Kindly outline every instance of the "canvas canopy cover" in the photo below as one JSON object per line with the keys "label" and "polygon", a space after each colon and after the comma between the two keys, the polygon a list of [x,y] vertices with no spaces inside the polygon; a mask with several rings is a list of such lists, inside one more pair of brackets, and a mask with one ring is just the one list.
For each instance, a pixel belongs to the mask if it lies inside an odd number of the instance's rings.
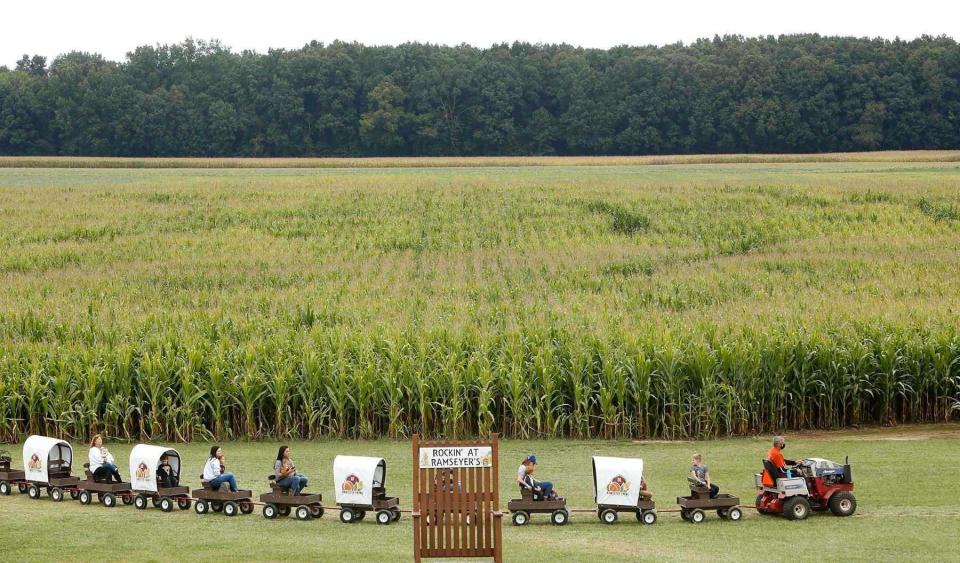
{"label": "canvas canopy cover", "polygon": [[179,475],[181,461],[179,453],[174,449],[161,446],[138,444],[132,449],[129,460],[129,465],[132,487],[136,491],[157,492],[157,469],[160,464],[160,460],[165,454],[168,458],[168,462],[175,474]]}
{"label": "canvas canopy cover", "polygon": [[51,464],[56,469],[70,469],[72,465],[73,454],[70,444],[62,440],[45,436],[31,435],[25,442],[23,448],[23,457],[25,476],[28,481],[49,482]]}
{"label": "canvas canopy cover", "polygon": [[334,461],[333,470],[336,493],[336,503],[344,504],[373,505],[373,487],[385,487],[386,466],[385,459],[376,457],[348,456],[337,455]]}
{"label": "canvas canopy cover", "polygon": [[597,505],[629,506],[634,507],[638,505],[641,481],[643,474],[643,460],[638,458],[624,458],[593,456],[593,465],[595,496]]}

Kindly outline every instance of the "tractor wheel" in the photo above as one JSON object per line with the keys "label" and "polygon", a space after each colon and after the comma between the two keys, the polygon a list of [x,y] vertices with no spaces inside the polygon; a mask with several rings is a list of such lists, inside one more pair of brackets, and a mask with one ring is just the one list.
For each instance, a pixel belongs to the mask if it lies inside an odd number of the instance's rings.
{"label": "tractor wheel", "polygon": [[389,525],[393,520],[393,513],[389,510],[380,510],[376,512],[376,520],[378,524],[383,525]]}
{"label": "tractor wheel", "polygon": [[64,497],[64,492],[62,488],[58,487],[52,487],[48,492],[51,499],[55,502],[61,502]]}
{"label": "tractor wheel", "polygon": [[[145,510],[147,507],[148,500],[146,496],[142,494],[138,494],[134,499],[134,504],[135,508],[141,510]],[[82,497],[81,498],[81,502],[83,502]]]}
{"label": "tractor wheel", "polygon": [[192,501],[186,497],[177,497],[177,503],[178,507],[182,510],[188,510],[191,506]]}
{"label": "tractor wheel", "polygon": [[81,505],[87,505],[91,504],[92,500],[92,496],[90,492],[84,490],[79,492],[78,500]]}
{"label": "tractor wheel", "polygon": [[263,506],[262,512],[263,516],[267,519],[275,519],[278,515],[277,506],[271,503],[268,503]]}
{"label": "tractor wheel", "polygon": [[295,508],[294,514],[297,519],[303,521],[308,520],[312,517],[310,507],[304,505],[300,505]]}
{"label": "tractor wheel", "polygon": [[27,491],[29,498],[36,500],[40,498],[41,492],[39,486],[35,484],[29,484]]}
{"label": "tractor wheel", "polygon": [[849,492],[836,492],[831,498],[829,502],[830,511],[836,516],[844,517],[853,515],[855,513],[857,506],[855,496]]}
{"label": "tractor wheel", "polygon": [[236,516],[239,512],[239,506],[233,501],[226,501],[222,506],[222,511],[224,515],[231,517]]}
{"label": "tractor wheel", "polygon": [[783,515],[789,520],[803,520],[810,514],[810,505],[808,500],[801,496],[793,496],[784,501],[783,508]]}
{"label": "tractor wheel", "polygon": [[9,482],[5,481],[0,481],[0,495],[6,496],[11,494],[12,488]]}
{"label": "tractor wheel", "polygon": [[526,525],[529,521],[529,514],[524,511],[518,511],[513,513],[512,517],[512,521],[514,525],[518,526],[522,526]]}
{"label": "tractor wheel", "polygon": [[339,515],[340,522],[349,524],[357,522],[354,512],[349,508],[342,508]]}
{"label": "tractor wheel", "polygon": [[209,506],[206,501],[202,500],[197,500],[194,505],[194,509],[197,514],[206,514],[209,510]]}
{"label": "tractor wheel", "polygon": [[618,519],[618,515],[616,511],[611,509],[606,509],[601,512],[600,517],[601,521],[606,524],[612,524],[616,523]]}
{"label": "tractor wheel", "polygon": [[103,495],[100,500],[103,506],[108,508],[112,508],[116,506],[116,498],[114,494],[108,492]]}
{"label": "tractor wheel", "polygon": [[160,508],[163,512],[171,512],[174,507],[174,501],[169,497],[162,497],[159,504]]}
{"label": "tractor wheel", "polygon": [[252,501],[248,500],[241,500],[238,504],[241,513],[245,515],[252,513],[254,509],[254,505]]}
{"label": "tractor wheel", "polygon": [[312,515],[314,519],[318,519],[322,517],[324,513],[324,508],[320,505],[312,505],[311,508]]}
{"label": "tractor wheel", "polygon": [[726,511],[726,519],[732,521],[739,521],[742,517],[742,510],[738,507],[732,507]]}
{"label": "tractor wheel", "polygon": [[558,526],[562,526],[566,524],[569,520],[569,514],[567,510],[563,509],[559,509],[551,512],[551,524]]}
{"label": "tractor wheel", "polygon": [[700,524],[705,520],[706,516],[704,511],[698,508],[690,511],[688,518],[691,523],[696,524]]}
{"label": "tractor wheel", "polygon": [[637,519],[645,525],[651,525],[655,523],[657,519],[657,515],[655,511],[649,510],[642,513],[637,512]]}

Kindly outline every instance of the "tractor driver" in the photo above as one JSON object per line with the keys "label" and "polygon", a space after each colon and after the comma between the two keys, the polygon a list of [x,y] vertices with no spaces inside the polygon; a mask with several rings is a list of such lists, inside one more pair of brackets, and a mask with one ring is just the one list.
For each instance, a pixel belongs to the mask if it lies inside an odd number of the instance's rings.
{"label": "tractor driver", "polygon": [[[796,461],[783,459],[782,451],[785,447],[785,440],[783,436],[776,436],[773,440],[773,447],[769,450],[767,458],[780,473],[785,475],[788,465],[792,466],[796,465]],[[780,475],[771,475],[765,467],[762,480],[764,486],[771,487],[775,486],[775,480]]]}

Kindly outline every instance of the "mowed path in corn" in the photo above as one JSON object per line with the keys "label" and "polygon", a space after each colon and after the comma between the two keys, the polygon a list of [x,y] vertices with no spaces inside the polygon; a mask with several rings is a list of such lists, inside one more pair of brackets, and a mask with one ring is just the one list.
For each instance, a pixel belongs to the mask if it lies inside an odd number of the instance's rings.
{"label": "mowed path in corn", "polygon": [[[859,507],[855,516],[846,519],[815,513],[806,521],[792,522],[746,510],[742,522],[724,522],[711,513],[702,525],[686,524],[673,509],[676,495],[686,494],[685,479],[691,453],[702,452],[716,483],[749,505],[754,497],[753,476],[769,446],[769,436],[696,442],[572,441],[502,441],[500,462],[501,506],[517,491],[512,478],[519,461],[530,452],[538,454],[540,477],[551,479],[573,508],[593,507],[591,455],[642,457],[646,463],[646,475],[661,514],[654,526],[642,526],[627,513],[613,526],[600,523],[594,512],[574,512],[567,527],[553,527],[545,516],[535,516],[529,526],[517,528],[504,519],[504,552],[506,561],[634,561],[638,560],[735,561],[805,558],[858,561],[955,560],[957,531],[960,527],[960,496],[951,481],[951,469],[960,455],[960,424],[789,435],[787,457],[823,457],[840,461],[849,455]],[[331,507],[320,521],[301,522],[288,518],[266,521],[258,509],[250,516],[197,515],[193,511],[164,513],[152,508],[85,506],[69,500],[57,505],[44,496],[36,502],[16,493],[0,499],[0,550],[6,559],[19,561],[62,560],[338,560],[409,561],[412,553],[411,518],[406,513],[398,524],[381,527],[368,519],[352,526],[340,523]],[[322,493],[327,504],[333,500],[332,460],[336,454],[385,456],[388,464],[387,488],[409,509],[412,459],[409,442],[382,441],[290,442],[296,464],[312,480],[308,490]],[[266,475],[271,471],[278,443],[225,442],[228,468],[237,474],[241,486],[261,492],[267,489]],[[178,446],[184,461],[184,480],[196,487],[209,443]],[[110,443],[125,476],[130,444]],[[85,458],[86,448],[75,442],[77,458]],[[10,447],[19,466],[19,443]]]}

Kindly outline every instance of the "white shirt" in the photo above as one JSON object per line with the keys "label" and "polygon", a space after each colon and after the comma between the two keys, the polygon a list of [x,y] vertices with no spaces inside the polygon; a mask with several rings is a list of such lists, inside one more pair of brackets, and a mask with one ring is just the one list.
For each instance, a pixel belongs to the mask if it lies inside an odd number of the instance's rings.
{"label": "white shirt", "polygon": [[106,458],[102,457],[102,452],[100,448],[91,447],[88,454],[89,468],[90,472],[94,472],[106,463],[114,464],[114,457],[108,451]]}
{"label": "white shirt", "polygon": [[519,483],[526,485],[526,466],[523,464],[521,464],[518,469],[517,474],[517,479]]}
{"label": "white shirt", "polygon": [[203,470],[202,479],[206,481],[212,480],[221,475],[220,461],[216,458],[210,458],[205,465]]}

